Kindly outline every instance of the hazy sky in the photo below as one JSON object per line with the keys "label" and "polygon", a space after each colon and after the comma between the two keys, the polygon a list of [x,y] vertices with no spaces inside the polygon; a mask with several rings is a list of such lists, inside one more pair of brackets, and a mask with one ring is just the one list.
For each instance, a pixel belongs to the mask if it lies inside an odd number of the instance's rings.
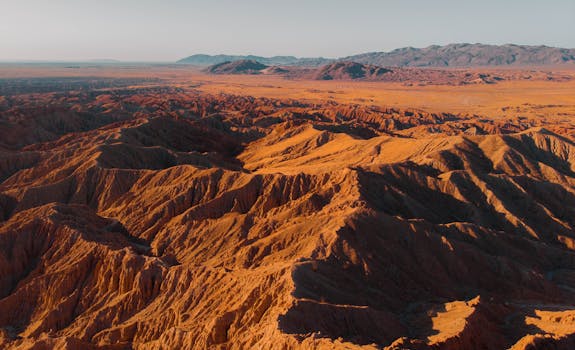
{"label": "hazy sky", "polygon": [[110,58],[124,60],[149,61],[172,61],[196,53],[209,53],[313,56],[336,57],[371,51],[385,51],[404,46],[424,47],[433,44],[461,42],[536,44],[575,48],[575,0],[304,0],[11,0],[0,0],[0,60],[78,60]]}

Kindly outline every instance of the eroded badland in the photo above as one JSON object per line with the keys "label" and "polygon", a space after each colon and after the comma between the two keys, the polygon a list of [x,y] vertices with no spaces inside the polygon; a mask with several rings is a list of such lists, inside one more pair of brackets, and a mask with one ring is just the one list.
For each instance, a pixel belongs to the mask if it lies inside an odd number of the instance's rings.
{"label": "eroded badland", "polygon": [[[538,348],[571,349],[575,347],[575,71],[550,69],[492,70],[414,75],[409,70],[394,81],[320,80],[274,75],[210,75],[186,66],[20,67],[0,66],[0,325],[0,348],[15,349],[522,349]],[[467,73],[500,76],[501,80],[458,81]]]}

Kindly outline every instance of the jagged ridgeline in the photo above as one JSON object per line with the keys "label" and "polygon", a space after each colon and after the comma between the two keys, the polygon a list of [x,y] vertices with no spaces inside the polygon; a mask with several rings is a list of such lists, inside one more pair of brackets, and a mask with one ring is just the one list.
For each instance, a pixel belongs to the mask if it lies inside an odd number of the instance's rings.
{"label": "jagged ridgeline", "polygon": [[208,55],[198,54],[179,60],[178,63],[206,66],[227,62],[246,60],[254,60],[267,65],[294,66],[319,66],[338,61],[350,61],[369,65],[399,67],[456,67],[499,66],[542,66],[571,65],[575,64],[575,49],[540,46],[516,45],[510,44],[504,45],[464,44],[451,44],[443,46],[435,45],[424,48],[406,47],[387,52],[369,52],[335,59],[317,58],[298,58],[291,56],[264,57],[258,56]]}

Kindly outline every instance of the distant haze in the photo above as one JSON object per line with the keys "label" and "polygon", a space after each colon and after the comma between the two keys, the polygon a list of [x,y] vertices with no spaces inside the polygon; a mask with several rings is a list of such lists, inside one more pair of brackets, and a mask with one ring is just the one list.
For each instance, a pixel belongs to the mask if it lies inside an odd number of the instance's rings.
{"label": "distant haze", "polygon": [[31,60],[78,61],[100,59],[115,59],[129,61],[174,61],[196,53],[217,54],[253,54],[265,56],[281,55],[339,57],[373,51],[387,51],[404,46],[425,47],[430,45],[467,42],[471,43],[544,45],[571,48],[575,47],[575,1],[571,0],[475,0],[357,0],[353,1],[331,0],[295,0],[289,1],[259,0],[111,0],[5,0],[0,7],[0,61]]}

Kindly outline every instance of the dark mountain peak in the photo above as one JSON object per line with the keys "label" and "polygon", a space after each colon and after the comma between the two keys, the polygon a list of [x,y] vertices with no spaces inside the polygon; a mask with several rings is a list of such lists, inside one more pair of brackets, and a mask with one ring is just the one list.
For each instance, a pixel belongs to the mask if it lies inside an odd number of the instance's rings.
{"label": "dark mountain peak", "polygon": [[216,64],[208,67],[206,71],[213,74],[259,74],[263,70],[270,67],[255,60],[249,59],[244,60],[234,61],[229,61]]}
{"label": "dark mountain peak", "polygon": [[315,77],[317,80],[333,80],[362,79],[373,79],[391,71],[391,70],[381,67],[350,61],[340,61],[325,65],[319,69]]}

